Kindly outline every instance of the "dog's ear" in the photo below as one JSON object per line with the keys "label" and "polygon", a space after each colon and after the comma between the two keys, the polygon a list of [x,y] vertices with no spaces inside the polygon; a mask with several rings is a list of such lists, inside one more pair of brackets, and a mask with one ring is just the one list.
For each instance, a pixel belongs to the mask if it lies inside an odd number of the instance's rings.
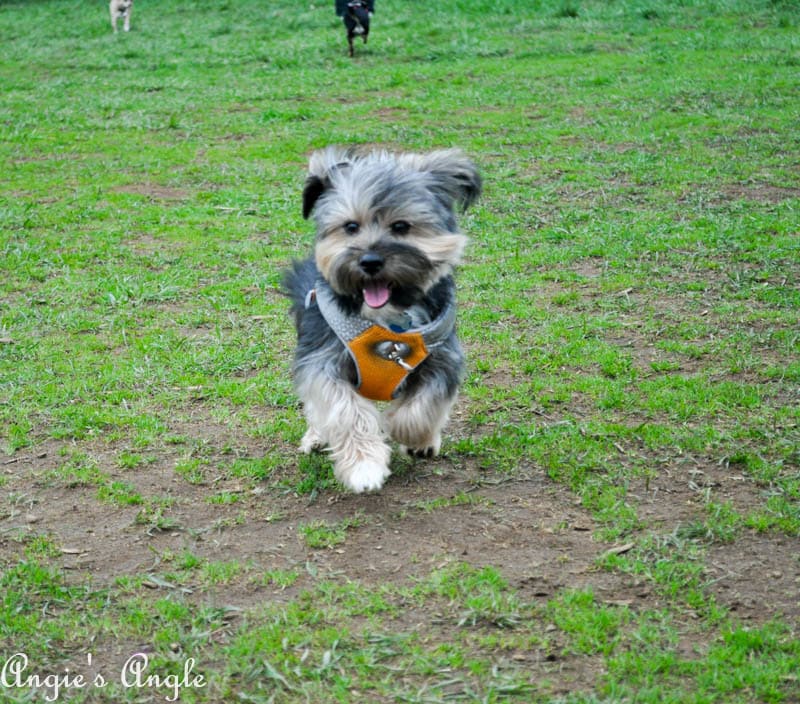
{"label": "dog's ear", "polygon": [[349,166],[353,158],[352,152],[334,147],[330,147],[326,149],[314,152],[309,160],[309,169],[303,192],[303,218],[308,219],[316,203],[325,191],[332,187],[332,175],[335,171]]}
{"label": "dog's ear", "polygon": [[303,206],[302,214],[304,219],[308,219],[318,199],[330,185],[329,181],[322,179],[315,175],[309,175],[306,180],[302,198]]}
{"label": "dog's ear", "polygon": [[459,204],[464,211],[477,200],[482,191],[482,179],[475,164],[462,151],[455,149],[435,151],[427,154],[417,155],[409,155],[415,168],[423,172],[429,173],[434,179],[434,189],[439,197],[451,208]]}

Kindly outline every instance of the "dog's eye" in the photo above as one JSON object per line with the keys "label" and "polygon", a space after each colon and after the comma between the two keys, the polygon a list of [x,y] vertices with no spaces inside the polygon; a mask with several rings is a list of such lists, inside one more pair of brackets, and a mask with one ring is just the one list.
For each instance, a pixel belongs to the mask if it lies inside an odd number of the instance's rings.
{"label": "dog's eye", "polygon": [[404,235],[409,232],[411,227],[409,223],[405,221],[397,221],[391,224],[391,230],[393,234],[398,235]]}
{"label": "dog's eye", "polygon": [[354,221],[351,221],[344,224],[343,229],[347,234],[354,235],[358,233],[360,229],[360,224]]}

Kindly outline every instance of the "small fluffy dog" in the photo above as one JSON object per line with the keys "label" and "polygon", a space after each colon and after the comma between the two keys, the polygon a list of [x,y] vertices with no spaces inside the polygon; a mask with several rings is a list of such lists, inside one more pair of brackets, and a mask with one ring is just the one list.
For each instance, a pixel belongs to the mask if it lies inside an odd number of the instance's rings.
{"label": "small fluffy dog", "polygon": [[[294,369],[296,388],[304,406],[308,427],[299,449],[305,453],[327,447],[333,459],[336,478],[352,492],[379,490],[389,475],[390,450],[386,434],[415,456],[432,457],[440,450],[441,436],[463,375],[464,359],[455,331],[455,289],[452,273],[467,242],[454,217],[457,206],[466,209],[481,193],[481,179],[474,163],[456,149],[425,154],[396,154],[383,151],[364,152],[331,148],[312,154],[303,194],[303,217],[315,216],[317,232],[314,256],[293,265],[284,278],[284,289],[291,298],[298,339]],[[372,400],[389,402],[383,417]]]}
{"label": "small fluffy dog", "polygon": [[127,32],[130,30],[130,21],[132,10],[133,0],[110,0],[109,10],[110,10],[112,28],[114,33],[117,33],[117,22],[119,18],[124,18],[124,31]]}
{"label": "small fluffy dog", "polygon": [[349,48],[349,56],[354,57],[354,48],[353,41],[356,36],[361,36],[364,43],[366,43],[368,38],[370,26],[370,19],[374,11],[375,0],[336,0],[336,5],[337,15],[342,16],[347,32],[347,37]]}

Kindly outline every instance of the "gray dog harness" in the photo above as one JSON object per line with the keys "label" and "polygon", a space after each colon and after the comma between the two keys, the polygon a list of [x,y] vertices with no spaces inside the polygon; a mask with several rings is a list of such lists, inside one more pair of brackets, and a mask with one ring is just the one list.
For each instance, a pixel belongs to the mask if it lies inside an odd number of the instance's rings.
{"label": "gray dog harness", "polygon": [[456,310],[452,294],[440,314],[427,324],[401,331],[392,330],[360,316],[343,312],[335,299],[335,295],[325,280],[319,280],[306,297],[306,309],[316,304],[322,316],[346,347],[355,364],[358,377],[356,388],[359,394],[372,400],[388,401],[393,399],[406,377],[428,357],[431,351],[444,344],[454,330]]}

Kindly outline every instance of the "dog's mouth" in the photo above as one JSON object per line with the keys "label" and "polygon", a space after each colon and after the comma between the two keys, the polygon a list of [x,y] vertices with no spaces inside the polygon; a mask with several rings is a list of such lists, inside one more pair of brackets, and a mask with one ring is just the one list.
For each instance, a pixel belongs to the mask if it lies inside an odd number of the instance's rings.
{"label": "dog's mouth", "polygon": [[389,285],[384,282],[377,281],[367,283],[364,287],[362,292],[365,303],[371,308],[378,309],[387,304],[391,296],[391,291]]}

